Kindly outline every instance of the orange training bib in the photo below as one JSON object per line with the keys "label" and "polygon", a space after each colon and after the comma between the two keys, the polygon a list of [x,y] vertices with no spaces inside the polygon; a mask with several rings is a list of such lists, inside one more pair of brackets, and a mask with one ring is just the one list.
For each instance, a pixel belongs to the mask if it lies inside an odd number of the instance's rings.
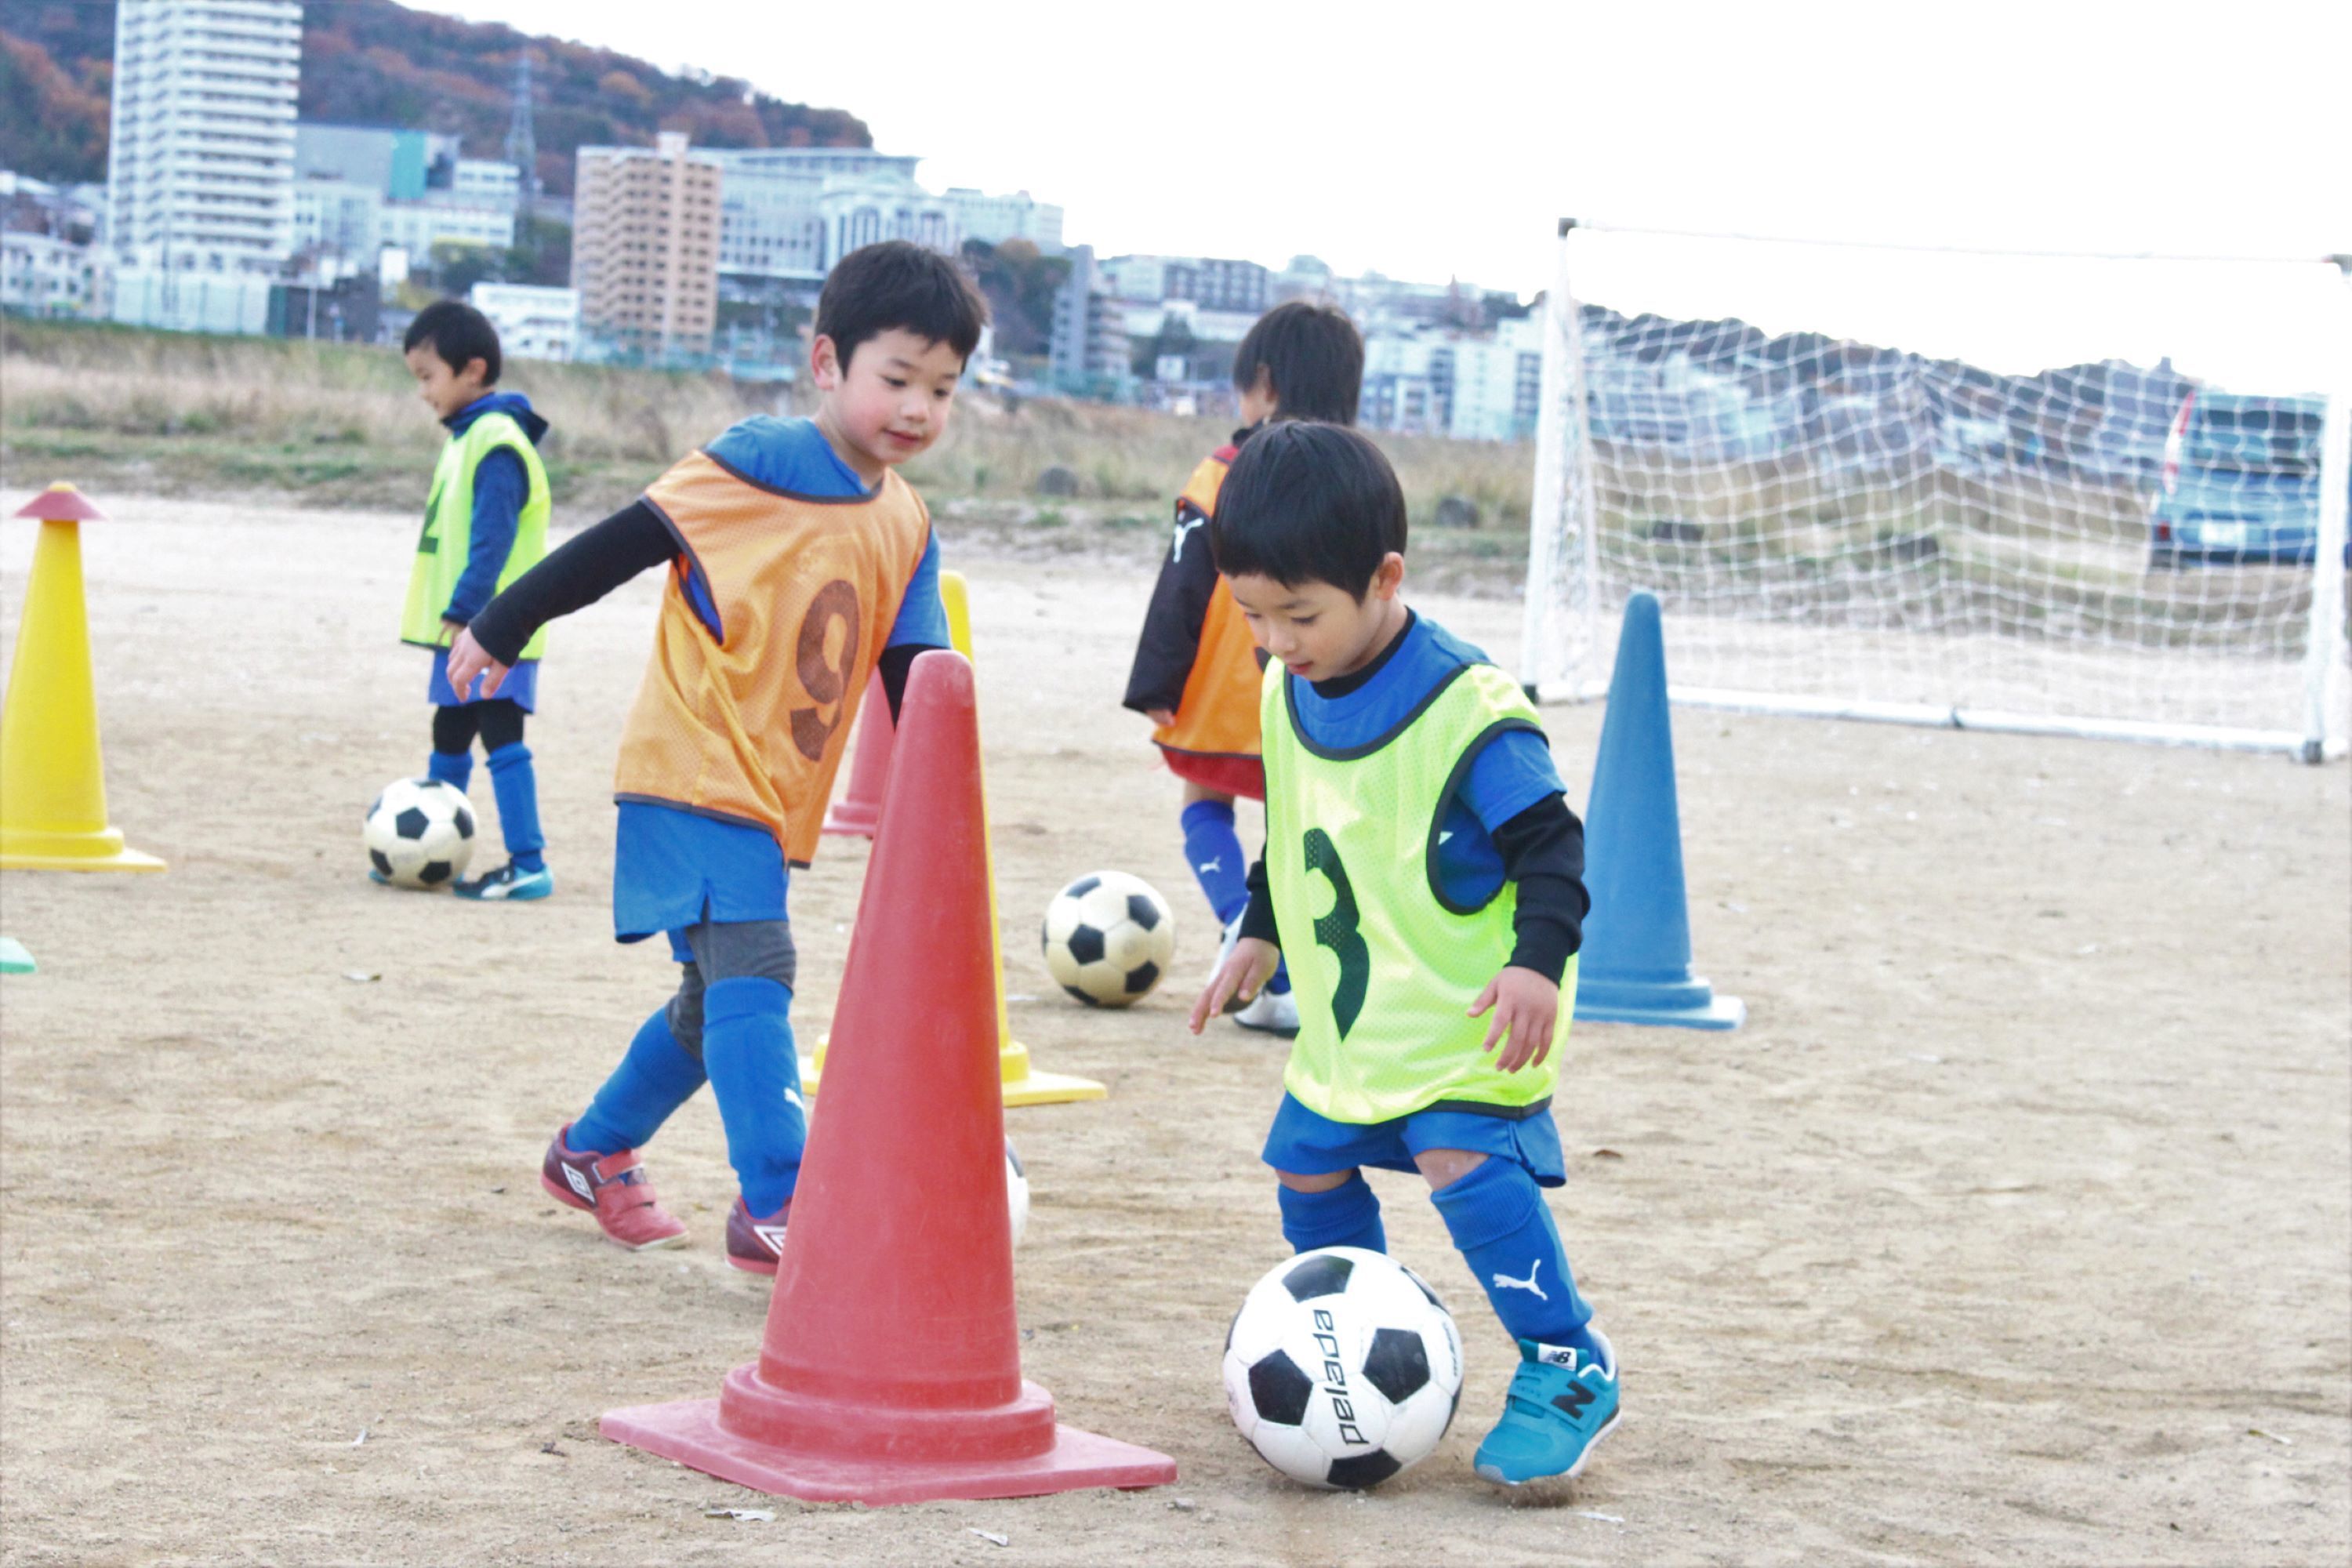
{"label": "orange training bib", "polygon": [[[615,798],[656,802],[767,828],[794,865],[809,864],[851,721],[929,538],[929,516],[918,496],[894,470],[871,498],[811,498],[767,489],[700,451],[677,463],[645,493],[685,546],[665,589],[653,654],[624,734],[615,777]],[[698,581],[718,616],[716,639],[692,601]]]}
{"label": "orange training bib", "polygon": [[[1199,754],[1256,757],[1260,752],[1259,710],[1262,668],[1255,641],[1225,583],[1220,576],[1206,610],[1197,652],[1181,695],[1173,724],[1155,730],[1152,740],[1163,748]],[[1206,516],[1212,516],[1231,458],[1231,448],[1202,462],[1181,495]],[[1184,548],[1208,548],[1197,532]]]}

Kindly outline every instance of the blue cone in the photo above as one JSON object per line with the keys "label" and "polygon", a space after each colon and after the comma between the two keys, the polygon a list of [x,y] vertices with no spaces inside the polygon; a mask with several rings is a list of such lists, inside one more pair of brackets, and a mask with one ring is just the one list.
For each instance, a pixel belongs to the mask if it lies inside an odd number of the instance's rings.
{"label": "blue cone", "polygon": [[1693,972],[1659,602],[1648,592],[1636,592],[1627,603],[1587,811],[1587,886],[1591,900],[1581,952],[1574,1017],[1584,1020],[1731,1030],[1745,1020],[1745,1003],[1718,995]]}

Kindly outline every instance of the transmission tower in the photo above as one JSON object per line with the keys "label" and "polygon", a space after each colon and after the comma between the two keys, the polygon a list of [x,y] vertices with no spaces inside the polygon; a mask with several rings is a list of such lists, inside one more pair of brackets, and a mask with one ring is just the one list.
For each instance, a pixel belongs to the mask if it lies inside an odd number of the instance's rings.
{"label": "transmission tower", "polygon": [[530,59],[527,50],[518,53],[513,86],[509,125],[504,146],[505,159],[518,169],[520,198],[526,206],[539,196],[541,186],[536,172],[535,135],[533,127]]}

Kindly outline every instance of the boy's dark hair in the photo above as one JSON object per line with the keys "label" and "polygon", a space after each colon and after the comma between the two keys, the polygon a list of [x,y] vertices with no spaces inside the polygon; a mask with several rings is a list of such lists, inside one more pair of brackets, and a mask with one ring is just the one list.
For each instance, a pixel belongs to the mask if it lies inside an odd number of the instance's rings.
{"label": "boy's dark hair", "polygon": [[1221,487],[1207,531],[1218,571],[1228,576],[1259,574],[1292,589],[1311,582],[1328,583],[1361,601],[1384,555],[1406,550],[1408,515],[1399,481],[1381,449],[1360,432],[1338,425],[1286,419],[1273,423],[1244,443]]}
{"label": "boy's dark hair", "polygon": [[858,345],[893,329],[904,330],[932,342],[945,342],[967,361],[975,349],[989,315],[986,301],[962,269],[950,258],[908,241],[892,240],[862,247],[845,257],[830,270],[820,295],[814,331],[833,340],[839,364],[845,372]]}
{"label": "boy's dark hair", "polygon": [[1245,391],[1254,385],[1263,369],[1276,399],[1280,417],[1353,425],[1357,416],[1364,366],[1364,342],[1355,325],[1339,306],[1297,300],[1276,306],[1255,321],[1237,349],[1234,367],[1234,385]]}
{"label": "boy's dark hair", "polygon": [[485,363],[484,385],[497,384],[502,370],[501,348],[496,329],[482,312],[460,300],[446,299],[432,303],[417,313],[404,337],[404,353],[426,345],[454,372],[461,374],[468,362],[478,357]]}

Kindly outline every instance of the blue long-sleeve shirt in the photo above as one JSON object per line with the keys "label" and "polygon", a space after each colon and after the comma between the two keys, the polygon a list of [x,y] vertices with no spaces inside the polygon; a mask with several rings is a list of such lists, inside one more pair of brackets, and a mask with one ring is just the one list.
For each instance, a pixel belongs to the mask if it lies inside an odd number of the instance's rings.
{"label": "blue long-sleeve shirt", "polygon": [[[485,456],[474,473],[467,562],[443,612],[443,618],[461,624],[469,624],[494,595],[517,537],[520,510],[528,499],[528,477],[520,457],[502,448]],[[495,412],[511,415],[535,447],[550,426],[520,393],[490,392],[443,422],[455,438],[484,415]]]}

